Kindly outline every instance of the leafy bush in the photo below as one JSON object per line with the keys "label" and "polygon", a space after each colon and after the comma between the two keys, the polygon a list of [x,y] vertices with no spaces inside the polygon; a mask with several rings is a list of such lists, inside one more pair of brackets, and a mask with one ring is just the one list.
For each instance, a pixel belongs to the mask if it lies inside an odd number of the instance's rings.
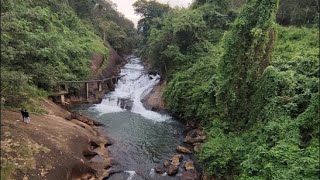
{"label": "leafy bush", "polygon": [[26,1],[18,1],[17,3],[9,2],[5,4],[7,10],[1,13],[2,22],[1,31],[1,37],[2,65],[16,69],[28,75],[32,78],[33,83],[37,86],[46,90],[51,90],[57,80],[69,80],[82,79],[86,78],[89,73],[90,64],[89,60],[92,52],[99,52],[106,55],[107,51],[101,39],[93,33],[91,28],[80,20],[73,11],[67,4],[54,1],[50,2]]}
{"label": "leafy bush", "polygon": [[[319,123],[318,119],[319,111],[319,72],[318,59],[319,55],[318,46],[318,29],[312,28],[284,27],[272,24],[272,21],[259,21],[260,16],[236,22],[233,38],[227,34],[223,41],[230,41],[230,44],[221,48],[221,42],[217,43],[220,39],[223,29],[217,28],[208,30],[208,25],[206,21],[204,31],[198,34],[200,38],[187,46],[187,50],[183,47],[184,43],[173,33],[175,23],[168,25],[164,24],[158,28],[152,28],[145,51],[154,60],[160,60],[156,63],[165,62],[170,65],[167,72],[168,86],[165,92],[165,99],[170,110],[184,119],[197,121],[205,125],[209,140],[204,144],[198,157],[206,172],[218,179],[316,179],[319,174]],[[249,87],[242,89],[245,93],[252,89],[248,104],[241,97],[234,105],[235,110],[241,109],[245,105],[250,105],[246,112],[246,118],[231,113],[221,117],[221,114],[226,113],[224,95],[217,98],[219,94],[230,90],[230,82],[227,82],[225,88],[221,88],[221,82],[226,82],[228,76],[233,73],[234,83],[241,82],[241,76],[226,68],[240,64],[250,60],[246,67],[254,66],[252,72],[257,75],[240,84],[250,83]],[[172,22],[177,22],[173,19],[198,10],[199,6],[189,10],[174,12],[182,15],[167,15]],[[249,28],[246,24],[256,20],[260,22],[261,28]],[[242,38],[237,37],[242,32],[236,33],[240,28],[236,25],[249,29]],[[242,53],[235,54],[240,50],[239,46],[244,45],[248,39],[248,35],[252,38]],[[268,64],[259,70],[258,60],[269,59]],[[226,60],[229,64],[225,66],[217,63],[221,60]],[[241,126],[238,126],[238,120],[244,122]],[[254,12],[256,12],[256,8],[250,7]],[[266,29],[272,25],[271,31]],[[276,32],[270,38],[270,33]],[[230,49],[229,56],[225,54]],[[259,1],[252,0],[252,4]],[[267,4],[271,2],[263,1]],[[181,23],[185,22],[180,19]],[[263,9],[271,9],[259,7]]]}
{"label": "leafy bush", "polygon": [[15,107],[23,108],[27,108],[29,111],[37,113],[43,113],[44,111],[39,105],[36,100],[47,95],[45,91],[40,90],[32,84],[31,77],[28,76],[18,71],[13,71],[6,69],[8,68],[1,67],[1,108],[17,108]]}
{"label": "leafy bush", "polygon": [[[200,160],[207,171],[217,177],[225,177],[231,175],[237,179],[314,179],[318,176],[319,164],[319,123],[318,119],[319,113],[318,68],[317,63],[313,60],[318,56],[314,44],[318,43],[313,29],[290,27],[283,27],[277,26],[278,34],[277,42],[274,49],[271,64],[272,66],[267,67],[255,85],[257,89],[253,97],[254,104],[250,110],[250,119],[246,128],[237,134],[238,139],[241,143],[238,151],[233,151],[234,145],[233,141],[234,137],[230,131],[228,123],[216,118],[212,118],[214,123],[208,128],[211,134],[207,142],[199,155]],[[228,150],[224,159],[218,158],[224,153],[216,149],[221,146],[217,143],[223,143],[223,148]],[[221,166],[224,170],[220,170]]]}

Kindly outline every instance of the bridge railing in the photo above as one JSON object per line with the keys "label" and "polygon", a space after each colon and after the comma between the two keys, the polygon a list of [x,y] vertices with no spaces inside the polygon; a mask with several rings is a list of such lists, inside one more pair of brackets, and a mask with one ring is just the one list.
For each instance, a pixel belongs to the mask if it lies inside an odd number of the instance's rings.
{"label": "bridge railing", "polygon": [[89,83],[97,82],[98,90],[99,92],[102,91],[102,83],[106,81],[110,80],[113,86],[112,80],[114,79],[118,79],[127,75],[125,73],[124,75],[114,76],[102,79],[85,80],[79,81],[62,81],[57,84],[64,85],[65,88],[62,90],[61,91],[52,93],[52,96],[60,96],[60,101],[63,105],[65,102],[64,95],[69,94],[68,88],[67,88],[66,84],[77,83],[85,83],[86,99],[90,98],[89,97]]}

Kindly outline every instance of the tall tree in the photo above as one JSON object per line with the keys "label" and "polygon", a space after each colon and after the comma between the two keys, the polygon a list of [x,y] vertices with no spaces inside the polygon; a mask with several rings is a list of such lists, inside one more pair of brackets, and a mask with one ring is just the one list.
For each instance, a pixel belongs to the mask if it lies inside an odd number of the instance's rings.
{"label": "tall tree", "polygon": [[152,24],[152,20],[155,18],[160,17],[164,14],[168,12],[170,9],[169,5],[167,4],[165,4],[159,3],[154,0],[149,1],[145,0],[137,0],[133,5],[135,12],[135,13],[140,15],[143,17],[138,23],[138,30],[142,35],[147,36],[148,33]]}
{"label": "tall tree", "polygon": [[252,96],[255,91],[254,84],[263,70],[268,64],[268,59],[270,56],[274,39],[274,31],[272,27],[278,5],[278,0],[248,0],[248,1],[245,7],[240,13],[230,31],[224,36],[224,51],[219,66],[221,77],[220,77],[218,97],[219,105],[223,118],[229,120],[231,127],[241,128],[246,124],[249,118],[250,107]]}

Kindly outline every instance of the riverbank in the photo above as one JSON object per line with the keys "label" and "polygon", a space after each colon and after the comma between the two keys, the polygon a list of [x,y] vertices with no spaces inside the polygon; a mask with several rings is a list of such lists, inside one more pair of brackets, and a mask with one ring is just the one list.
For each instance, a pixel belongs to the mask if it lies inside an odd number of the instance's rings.
{"label": "riverbank", "polygon": [[[207,139],[207,134],[202,126],[194,121],[189,120],[181,118],[179,114],[170,114],[184,124],[183,136],[184,138],[180,145],[176,147],[177,154],[170,159],[166,159],[161,161],[158,166],[155,167],[155,172],[162,174],[165,172],[170,175],[174,175],[179,172],[178,170],[184,169],[180,179],[185,180],[195,180],[200,179],[209,180],[214,178],[204,173],[202,167],[198,164],[196,156],[189,160],[180,162],[186,154],[195,155],[200,152],[202,146]],[[148,109],[158,112],[170,112],[169,108],[166,106],[163,95],[165,90],[167,87],[167,81],[161,81],[142,99],[143,105]],[[175,160],[177,156],[179,160]]]}
{"label": "riverbank", "polygon": [[1,179],[21,179],[25,180],[30,179],[73,179],[82,177],[95,176],[99,179],[109,176],[111,168],[112,160],[109,156],[108,147],[111,144],[107,137],[101,136],[98,130],[100,124],[83,116],[73,115],[69,112],[48,100],[43,100],[42,106],[49,114],[43,115],[30,114],[31,123],[27,124],[21,121],[21,116],[20,112],[6,111],[1,111]]}

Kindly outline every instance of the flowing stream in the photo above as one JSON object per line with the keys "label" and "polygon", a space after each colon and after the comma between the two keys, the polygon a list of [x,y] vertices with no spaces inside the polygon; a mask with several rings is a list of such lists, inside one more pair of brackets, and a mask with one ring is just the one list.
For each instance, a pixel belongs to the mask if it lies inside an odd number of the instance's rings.
{"label": "flowing stream", "polygon": [[127,58],[128,62],[121,70],[121,75],[126,75],[119,79],[116,85],[115,91],[107,94],[100,104],[90,105],[82,105],[74,109],[88,116],[96,119],[106,125],[102,130],[107,136],[114,140],[114,144],[108,147],[112,157],[118,162],[122,172],[113,175],[108,179],[123,180],[158,179],[178,179],[182,172],[180,168],[178,175],[174,177],[167,176],[166,173],[162,174],[155,173],[153,168],[157,166],[165,159],[169,159],[174,155],[176,146],[182,143],[182,139],[183,125],[179,122],[166,114],[162,114],[145,109],[140,100],[151,91],[153,87],[160,81],[160,75],[149,75],[144,72],[144,68],[139,58],[131,56]]}

